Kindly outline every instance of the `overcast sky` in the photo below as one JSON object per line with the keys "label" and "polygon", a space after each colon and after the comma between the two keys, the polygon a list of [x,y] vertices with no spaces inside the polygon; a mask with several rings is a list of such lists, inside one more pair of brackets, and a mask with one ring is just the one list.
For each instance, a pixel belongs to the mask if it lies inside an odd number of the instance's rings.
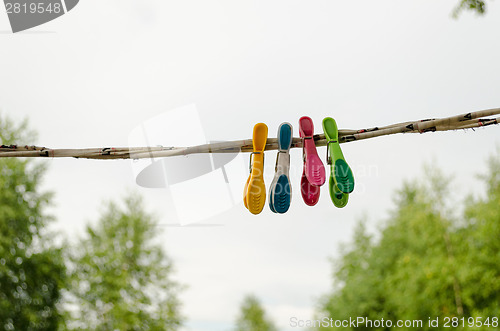
{"label": "overcast sky", "polygon": [[[75,9],[60,18],[23,33],[11,34],[6,13],[0,13],[0,111],[16,119],[29,118],[32,127],[39,132],[38,145],[63,148],[127,146],[132,130],[153,117],[183,106],[196,105],[207,140],[249,139],[255,122],[267,123],[270,137],[275,137],[278,125],[285,121],[292,123],[297,137],[299,117],[309,115],[320,132],[323,117],[334,116],[340,128],[358,129],[420,119],[450,116],[477,110],[500,107],[500,8],[498,2],[488,2],[490,12],[483,18],[465,12],[457,21],[450,17],[456,1],[411,0],[373,1],[224,1],[82,0]],[[325,185],[318,206],[306,207],[299,194],[301,150],[291,151],[293,196],[289,213],[275,216],[266,206],[262,214],[253,217],[241,203],[195,227],[163,226],[162,242],[176,265],[176,278],[189,287],[181,296],[188,321],[184,330],[214,331],[229,330],[234,323],[240,302],[246,293],[256,293],[281,330],[290,330],[289,317],[311,318],[319,297],[332,289],[330,257],[338,256],[340,243],[350,241],[354,224],[364,218],[372,232],[389,216],[395,191],[407,180],[422,177],[424,163],[454,177],[452,197],[458,209],[465,195],[482,191],[474,175],[485,171],[485,161],[500,144],[499,126],[474,131],[396,135],[341,145],[345,156],[354,171],[357,186],[346,208],[337,210],[331,202]],[[136,185],[131,162],[64,159],[48,159],[49,170],[43,188],[56,192],[52,212],[58,218],[54,227],[70,236],[79,236],[86,223],[95,222],[108,199],[119,200],[128,191],[138,191],[144,196],[147,208],[164,224],[173,224],[167,190],[142,189]],[[267,152],[266,169],[273,169],[277,152]],[[272,177],[272,172],[266,172],[268,186]],[[325,147],[318,150],[324,159]],[[245,168],[248,157],[242,157]]]}

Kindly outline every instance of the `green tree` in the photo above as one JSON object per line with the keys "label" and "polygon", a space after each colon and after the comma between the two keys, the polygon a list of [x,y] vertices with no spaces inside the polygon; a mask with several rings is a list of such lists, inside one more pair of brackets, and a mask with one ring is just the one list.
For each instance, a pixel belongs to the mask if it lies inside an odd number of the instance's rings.
{"label": "green tree", "polygon": [[486,5],[485,0],[460,0],[459,4],[455,7],[453,14],[455,17],[459,17],[458,16],[462,11],[467,10],[475,12],[480,15],[481,15],[485,14],[486,10]]}
{"label": "green tree", "polygon": [[[374,320],[423,320],[423,325],[419,329],[431,329],[426,323],[429,317],[440,317],[441,325],[444,317],[475,317],[498,316],[500,297],[500,246],[498,240],[500,233],[500,156],[491,162],[486,199],[476,200],[469,197],[464,217],[456,220],[445,207],[447,194],[445,182],[449,181],[438,173],[428,176],[430,184],[407,183],[399,193],[395,210],[380,232],[378,241],[367,234],[363,226],[359,226],[355,234],[354,242],[335,264],[334,281],[334,290],[321,300],[320,312],[341,320],[359,316]],[[379,330],[391,328],[379,328],[366,324],[360,329]]]}
{"label": "green tree", "polygon": [[463,240],[462,253],[464,257],[463,263],[465,267],[460,272],[464,283],[475,286],[465,287],[463,293],[464,303],[468,309],[469,315],[474,317],[491,316],[500,316],[500,203],[500,148],[495,157],[491,157],[488,164],[489,168],[487,175],[481,177],[487,184],[486,197],[478,199],[469,196],[465,214],[465,225],[461,233]]}
{"label": "green tree", "polygon": [[67,329],[89,330],[177,330],[181,324],[182,318],[179,311],[180,305],[177,295],[180,287],[172,278],[172,264],[157,241],[159,232],[154,218],[144,211],[140,198],[133,196],[125,199],[125,209],[121,209],[117,204],[111,202],[97,224],[87,227],[86,234],[75,246],[71,258],[71,284],[67,302],[67,307],[75,307],[68,312]]}
{"label": "green tree", "polygon": [[[49,203],[51,195],[40,191],[40,181],[45,171],[45,167],[32,161],[12,158],[0,159],[0,330],[53,330],[57,328],[61,318],[57,308],[65,273],[61,250],[51,247],[46,227],[51,219],[44,211]],[[0,116],[0,145],[10,145],[21,142],[26,144],[34,141],[34,134],[28,130],[26,121],[18,125],[8,118]]]}
{"label": "green tree", "polygon": [[240,313],[236,321],[236,331],[273,331],[277,330],[275,326],[271,320],[267,317],[265,312],[259,301],[256,296],[251,295],[247,295],[244,299],[240,309]]}

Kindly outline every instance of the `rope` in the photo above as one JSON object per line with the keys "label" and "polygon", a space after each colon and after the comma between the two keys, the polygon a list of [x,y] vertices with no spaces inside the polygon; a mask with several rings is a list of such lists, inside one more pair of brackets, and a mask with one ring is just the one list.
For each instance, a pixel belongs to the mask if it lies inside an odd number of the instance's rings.
{"label": "rope", "polygon": [[[134,147],[70,149],[53,149],[34,146],[0,145],[0,158],[11,157],[49,157],[53,158],[68,157],[94,159],[134,159],[167,157],[203,153],[226,153],[253,152],[252,139],[241,140],[213,143],[189,147]],[[492,118],[482,118],[486,116],[500,115],[500,108],[495,108],[439,119],[430,119],[394,124],[388,126],[357,130],[339,130],[339,142],[344,143],[400,133],[423,133],[439,131],[446,131],[464,129],[471,129],[500,123],[500,117]],[[324,134],[318,134],[313,137],[317,146],[327,146],[327,141]],[[268,138],[265,150],[278,150],[277,138]],[[293,138],[291,148],[302,148],[302,138]]]}

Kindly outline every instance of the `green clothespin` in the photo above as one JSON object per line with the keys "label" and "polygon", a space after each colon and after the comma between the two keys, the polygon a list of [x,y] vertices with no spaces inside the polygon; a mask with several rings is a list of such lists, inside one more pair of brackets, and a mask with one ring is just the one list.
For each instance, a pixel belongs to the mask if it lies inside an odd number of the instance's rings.
{"label": "green clothespin", "polygon": [[338,128],[334,119],[330,117],[323,118],[322,124],[327,142],[327,162],[331,168],[329,183],[329,190],[331,199],[335,206],[339,208],[347,206],[349,194],[354,190],[354,177],[351,169],[345,160],[339,144],[338,133]]}

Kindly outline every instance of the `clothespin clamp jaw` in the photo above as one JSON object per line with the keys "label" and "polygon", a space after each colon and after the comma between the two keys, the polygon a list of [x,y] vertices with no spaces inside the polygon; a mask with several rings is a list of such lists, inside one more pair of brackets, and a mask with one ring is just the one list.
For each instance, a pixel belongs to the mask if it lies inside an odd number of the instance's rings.
{"label": "clothespin clamp jaw", "polygon": [[329,140],[327,141],[326,150],[326,161],[328,165],[332,165],[333,163],[330,153],[330,144],[333,144],[338,142],[335,140]]}
{"label": "clothespin clamp jaw", "polygon": [[251,157],[255,154],[263,154],[263,162],[264,160],[264,156],[266,156],[262,153],[264,152],[255,151],[250,153],[249,164],[249,171],[251,174],[253,166],[252,160],[253,158]]}
{"label": "clothespin clamp jaw", "polygon": [[311,136],[305,136],[307,137],[302,137],[302,143],[303,159],[304,164],[306,161],[306,155],[305,144],[306,146],[305,140],[313,139],[313,137]]}

